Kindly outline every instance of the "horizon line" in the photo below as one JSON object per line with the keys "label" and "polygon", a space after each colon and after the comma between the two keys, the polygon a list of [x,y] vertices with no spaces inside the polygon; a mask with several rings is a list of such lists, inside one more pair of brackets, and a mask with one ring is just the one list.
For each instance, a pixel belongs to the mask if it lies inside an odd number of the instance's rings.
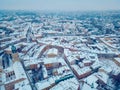
{"label": "horizon line", "polygon": [[120,11],[120,9],[109,9],[99,10],[101,9],[95,10],[56,10],[58,9],[54,10],[47,10],[46,8],[46,10],[32,9],[0,9],[0,11],[6,10],[7,11],[36,11],[49,12],[83,12],[96,11]]}

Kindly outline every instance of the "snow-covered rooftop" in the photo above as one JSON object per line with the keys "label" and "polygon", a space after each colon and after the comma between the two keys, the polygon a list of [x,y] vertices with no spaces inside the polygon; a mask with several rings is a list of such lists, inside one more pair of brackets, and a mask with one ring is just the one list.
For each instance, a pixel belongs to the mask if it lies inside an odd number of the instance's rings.
{"label": "snow-covered rooftop", "polygon": [[80,75],[91,71],[92,70],[88,67],[81,68],[77,65],[72,65],[72,66],[76,72]]}

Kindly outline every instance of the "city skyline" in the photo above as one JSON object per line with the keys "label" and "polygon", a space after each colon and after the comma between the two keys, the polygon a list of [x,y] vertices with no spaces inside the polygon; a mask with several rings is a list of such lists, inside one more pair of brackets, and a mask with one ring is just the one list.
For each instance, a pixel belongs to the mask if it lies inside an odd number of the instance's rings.
{"label": "city skyline", "polygon": [[68,11],[79,11],[94,10],[120,10],[120,4],[119,6],[120,1],[118,0],[35,0],[37,1],[29,0],[18,0],[20,1],[12,0],[0,0],[0,9],[3,10],[1,9],[14,10],[53,10]]}

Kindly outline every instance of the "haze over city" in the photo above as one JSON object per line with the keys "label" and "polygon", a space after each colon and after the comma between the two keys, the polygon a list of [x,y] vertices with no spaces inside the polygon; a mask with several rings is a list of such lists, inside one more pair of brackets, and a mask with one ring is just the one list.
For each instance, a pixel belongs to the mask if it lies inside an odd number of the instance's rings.
{"label": "haze over city", "polygon": [[69,11],[79,11],[94,10],[119,10],[120,8],[120,0],[0,0],[0,9],[15,10],[54,10]]}

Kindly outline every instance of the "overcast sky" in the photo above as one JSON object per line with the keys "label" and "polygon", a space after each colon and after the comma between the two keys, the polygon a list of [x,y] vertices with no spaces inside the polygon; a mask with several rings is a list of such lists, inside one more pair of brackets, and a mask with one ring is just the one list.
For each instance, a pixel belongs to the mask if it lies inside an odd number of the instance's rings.
{"label": "overcast sky", "polygon": [[0,0],[0,9],[14,9],[19,10],[17,9],[22,10],[61,10],[65,11],[80,10],[120,10],[120,0]]}

